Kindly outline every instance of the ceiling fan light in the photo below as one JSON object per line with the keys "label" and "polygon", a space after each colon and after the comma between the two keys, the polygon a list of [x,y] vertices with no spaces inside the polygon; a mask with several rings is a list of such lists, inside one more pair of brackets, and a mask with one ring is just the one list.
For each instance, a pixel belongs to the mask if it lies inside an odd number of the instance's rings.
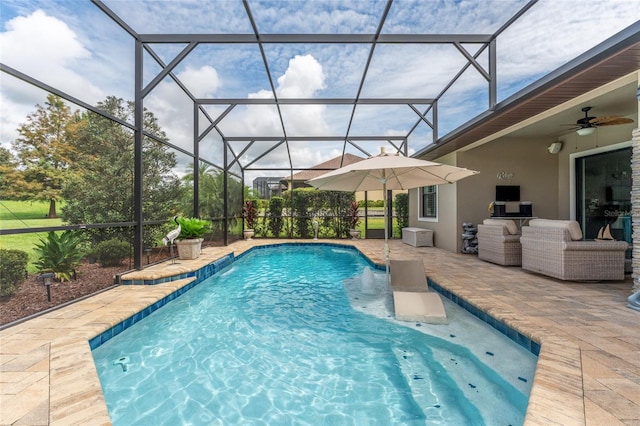
{"label": "ceiling fan light", "polygon": [[593,134],[595,130],[595,127],[584,127],[576,130],[576,133],[580,136],[584,136]]}

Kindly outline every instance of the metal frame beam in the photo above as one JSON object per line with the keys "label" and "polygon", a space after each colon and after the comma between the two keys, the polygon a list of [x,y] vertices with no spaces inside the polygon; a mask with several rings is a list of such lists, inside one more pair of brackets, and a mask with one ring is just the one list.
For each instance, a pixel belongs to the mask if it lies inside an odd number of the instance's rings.
{"label": "metal frame beam", "polygon": [[[343,143],[343,156],[349,144],[364,154],[369,155],[357,142],[384,141],[400,152],[408,155],[408,138],[422,121],[432,129],[434,143],[438,141],[438,102],[470,66],[474,67],[488,83],[489,111],[500,107],[497,103],[497,57],[496,38],[535,4],[538,0],[530,0],[493,34],[383,34],[382,30],[394,0],[387,0],[374,34],[260,34],[247,0],[243,0],[244,10],[253,30],[253,34],[139,34],[100,0],[90,0],[98,9],[132,37],[135,44],[134,85],[134,124],[128,123],[78,99],[28,76],[0,62],[0,71],[6,73],[131,129],[134,133],[134,215],[132,224],[134,228],[134,262],[137,269],[142,268],[143,246],[143,141],[146,137],[193,158],[194,164],[194,214],[198,216],[198,172],[201,161],[224,171],[224,244],[228,243],[229,188],[228,183],[229,174],[238,177],[244,182],[245,170],[283,171],[310,170],[294,167],[289,142],[325,142],[338,141]],[[267,44],[365,44],[371,45],[355,98],[279,98],[264,47]],[[435,98],[365,98],[361,97],[376,47],[381,44],[452,44],[467,61]],[[270,99],[208,98],[196,98],[172,71],[200,44],[255,44],[259,49],[272,94]],[[170,77],[193,103],[193,154],[143,129],[144,99],[163,79]],[[281,105],[351,105],[351,112],[345,135],[306,136],[289,136],[281,110]],[[352,135],[351,130],[357,107],[363,105],[406,105],[419,117],[407,134],[397,136],[379,135]],[[225,136],[218,126],[235,107],[241,105],[275,105],[283,134],[276,136]],[[214,129],[222,138],[223,166],[199,158],[200,150],[199,143]],[[288,168],[268,168],[252,167],[262,158],[282,145],[286,146],[289,163]],[[153,44],[186,44],[186,46],[168,65],[153,50]],[[274,142],[271,146],[243,167],[239,159],[254,143],[260,141]],[[161,67],[161,71],[145,86],[143,78],[144,50]],[[205,105],[228,105],[214,120],[205,109]],[[234,142],[250,142],[238,155],[230,144]],[[481,65],[477,58],[488,50],[488,70]],[[206,129],[199,132],[201,112],[208,122]],[[465,46],[471,44],[480,46],[473,56]],[[230,170],[237,163],[240,168],[240,176]],[[427,105],[423,112],[418,108]],[[426,117],[431,111],[431,121]]]}
{"label": "metal frame beam", "polygon": [[430,104],[435,102],[437,98],[214,98],[209,99],[201,98],[197,98],[196,102],[202,105],[270,105],[278,104],[289,105],[349,105],[353,104],[374,105],[384,105],[389,104],[393,105],[400,104]]}
{"label": "metal frame beam", "polygon": [[[487,43],[491,41],[493,34],[379,34],[374,34],[138,34],[139,39],[145,43],[164,43],[175,44],[186,43],[243,44],[254,44],[258,43],[267,44],[371,44],[375,43],[386,44],[434,44],[459,43]],[[393,2],[388,0],[388,4]]]}

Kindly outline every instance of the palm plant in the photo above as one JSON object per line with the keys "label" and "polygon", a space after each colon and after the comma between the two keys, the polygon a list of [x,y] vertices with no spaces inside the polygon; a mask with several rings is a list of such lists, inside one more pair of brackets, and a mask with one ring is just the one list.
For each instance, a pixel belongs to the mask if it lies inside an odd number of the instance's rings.
{"label": "palm plant", "polygon": [[34,264],[40,272],[53,272],[60,281],[70,280],[74,273],[76,267],[79,263],[83,256],[81,245],[85,238],[80,232],[68,230],[58,234],[52,231],[48,232],[46,239],[40,239],[39,243],[36,243],[34,251],[39,255],[38,259]]}

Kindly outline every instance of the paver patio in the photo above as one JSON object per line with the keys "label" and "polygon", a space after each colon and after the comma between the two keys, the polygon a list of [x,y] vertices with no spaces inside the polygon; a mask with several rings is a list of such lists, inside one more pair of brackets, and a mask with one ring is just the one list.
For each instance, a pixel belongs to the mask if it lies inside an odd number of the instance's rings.
{"label": "paver patio", "polygon": [[[416,248],[392,239],[390,243],[392,259],[422,258],[427,276],[441,286],[542,345],[525,421],[527,425],[625,425],[640,424],[640,312],[625,308],[632,281],[605,283],[584,283],[564,282],[525,272],[517,267],[502,267],[478,260],[475,256],[458,254],[431,247]],[[88,340],[188,283],[191,278],[152,286],[120,286],[92,297],[0,331],[0,425],[62,425],[73,424],[92,425],[111,424],[91,354]],[[172,264],[167,262],[142,271],[133,272],[129,277],[152,279],[196,269],[231,252],[238,254],[255,245],[292,241],[286,240],[237,241],[228,247],[207,247],[199,259]],[[383,264],[383,242],[379,240],[330,240],[335,243],[354,245],[374,262]]]}

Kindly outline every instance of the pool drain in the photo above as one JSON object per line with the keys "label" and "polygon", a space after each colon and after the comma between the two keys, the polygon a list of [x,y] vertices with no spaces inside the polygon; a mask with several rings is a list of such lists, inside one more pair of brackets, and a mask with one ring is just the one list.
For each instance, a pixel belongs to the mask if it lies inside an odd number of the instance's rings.
{"label": "pool drain", "polygon": [[121,365],[123,372],[126,372],[127,370],[127,365],[129,362],[129,357],[124,356],[119,358],[113,362],[113,365]]}

